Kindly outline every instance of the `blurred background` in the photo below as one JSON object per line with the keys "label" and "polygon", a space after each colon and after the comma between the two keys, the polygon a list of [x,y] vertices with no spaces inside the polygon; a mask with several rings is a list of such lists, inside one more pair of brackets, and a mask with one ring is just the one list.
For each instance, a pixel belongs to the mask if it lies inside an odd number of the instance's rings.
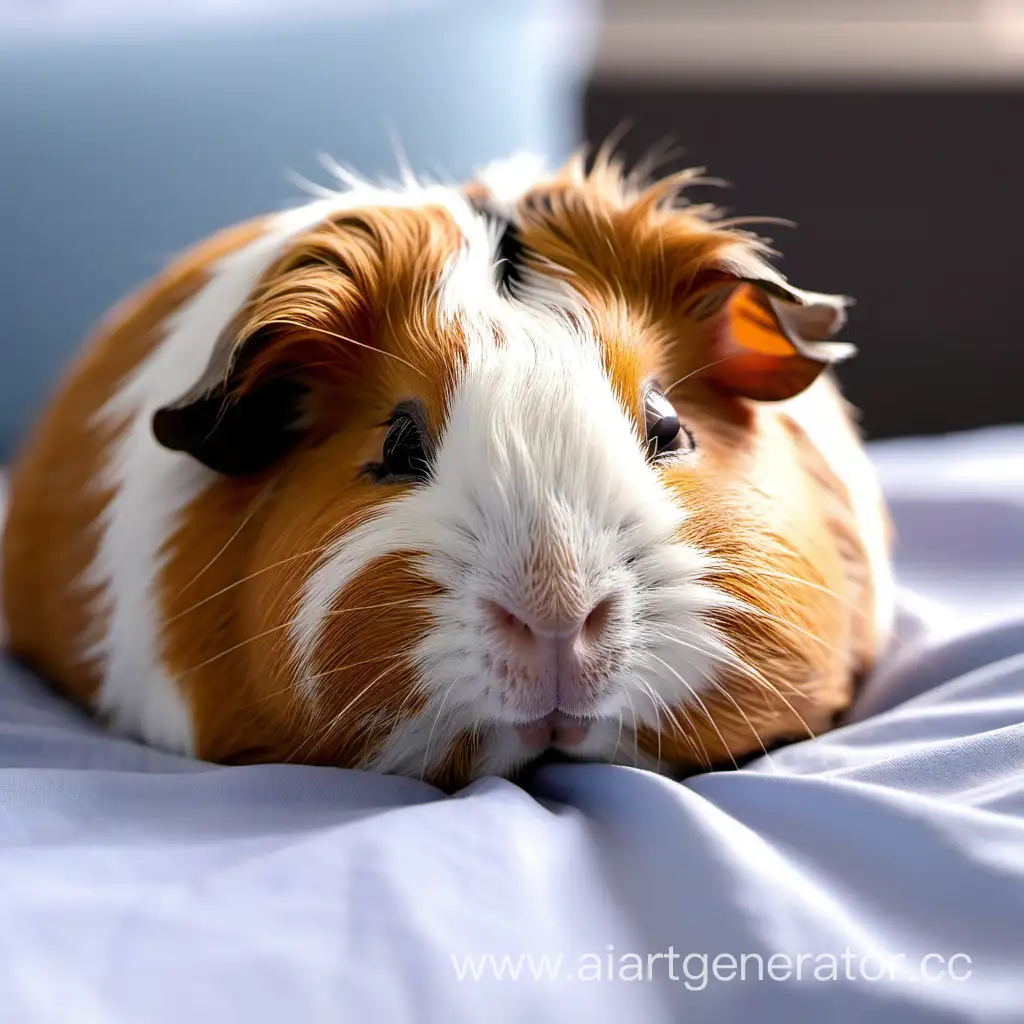
{"label": "blurred background", "polygon": [[158,270],[175,252],[220,226],[300,199],[295,173],[327,184],[316,154],[324,152],[367,175],[396,175],[396,139],[415,171],[457,180],[493,158],[526,148],[559,161],[580,143],[628,127],[619,148],[634,161],[656,146],[678,147],[663,169],[696,164],[733,184],[699,194],[739,213],[787,217],[799,227],[766,229],[785,256],[779,265],[798,286],[856,297],[849,335],[862,354],[842,372],[849,395],[864,411],[869,437],[938,432],[1023,419],[1024,338],[1016,315],[1024,172],[1024,0],[493,0],[5,0],[0,2],[0,460],[7,459],[64,363],[105,309]]}

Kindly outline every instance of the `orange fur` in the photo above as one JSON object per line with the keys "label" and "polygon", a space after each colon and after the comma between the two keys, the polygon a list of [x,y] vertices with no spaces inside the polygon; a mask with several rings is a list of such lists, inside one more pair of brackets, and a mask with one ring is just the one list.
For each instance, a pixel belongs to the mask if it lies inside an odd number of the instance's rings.
{"label": "orange fur", "polygon": [[413,210],[364,210],[335,219],[300,237],[265,275],[264,283],[240,317],[235,349],[255,348],[255,355],[247,362],[240,389],[248,390],[265,375],[296,367],[317,372],[309,377],[320,390],[332,391],[331,398],[345,397],[345,408],[330,400],[317,408],[329,419],[321,436],[340,425],[339,414],[350,420],[352,401],[372,403],[386,416],[394,404],[394,394],[421,396],[438,427],[444,415],[444,388],[457,372],[464,346],[461,338],[441,329],[431,297],[446,260],[457,252],[460,240],[456,227],[447,214],[436,207]]}

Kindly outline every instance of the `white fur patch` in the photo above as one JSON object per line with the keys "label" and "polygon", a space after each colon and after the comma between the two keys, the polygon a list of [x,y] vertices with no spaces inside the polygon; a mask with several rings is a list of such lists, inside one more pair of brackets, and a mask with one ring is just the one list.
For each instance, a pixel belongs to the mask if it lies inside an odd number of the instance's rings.
{"label": "white fur patch", "polygon": [[524,152],[488,164],[477,173],[478,180],[487,187],[498,209],[505,214],[510,214],[522,196],[549,176],[544,159],[538,155]]}

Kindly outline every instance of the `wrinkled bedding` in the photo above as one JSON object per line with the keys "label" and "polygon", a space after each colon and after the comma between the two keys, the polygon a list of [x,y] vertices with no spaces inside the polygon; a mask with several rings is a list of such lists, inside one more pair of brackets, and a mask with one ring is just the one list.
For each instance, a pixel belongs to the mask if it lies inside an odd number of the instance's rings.
{"label": "wrinkled bedding", "polygon": [[842,728],[731,772],[707,774],[679,783],[628,767],[547,765],[524,788],[489,778],[450,798],[417,781],[303,766],[223,768],[162,754],[104,733],[12,664],[0,668],[0,1019],[6,1024],[46,1022],[402,1022],[811,1022],[1024,1021],[1024,428],[875,446],[900,538],[901,611],[898,638]]}

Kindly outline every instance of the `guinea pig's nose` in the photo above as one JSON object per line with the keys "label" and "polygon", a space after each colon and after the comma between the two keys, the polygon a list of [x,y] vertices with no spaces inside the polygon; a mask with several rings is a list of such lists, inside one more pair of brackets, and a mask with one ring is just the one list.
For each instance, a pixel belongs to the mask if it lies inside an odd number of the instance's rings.
{"label": "guinea pig's nose", "polygon": [[604,598],[593,606],[586,615],[568,623],[509,609],[506,605],[495,601],[485,601],[485,609],[491,628],[503,647],[498,663],[504,663],[505,671],[510,677],[551,691],[550,695],[556,703],[574,703],[574,693],[594,651],[607,636],[613,615],[614,603],[612,598]]}
{"label": "guinea pig's nose", "polygon": [[600,601],[582,618],[570,623],[559,622],[546,619],[542,616],[520,615],[496,601],[484,602],[492,626],[510,648],[523,653],[530,653],[540,648],[573,649],[581,643],[590,644],[600,643],[606,633],[612,613],[612,598],[605,598]]}

